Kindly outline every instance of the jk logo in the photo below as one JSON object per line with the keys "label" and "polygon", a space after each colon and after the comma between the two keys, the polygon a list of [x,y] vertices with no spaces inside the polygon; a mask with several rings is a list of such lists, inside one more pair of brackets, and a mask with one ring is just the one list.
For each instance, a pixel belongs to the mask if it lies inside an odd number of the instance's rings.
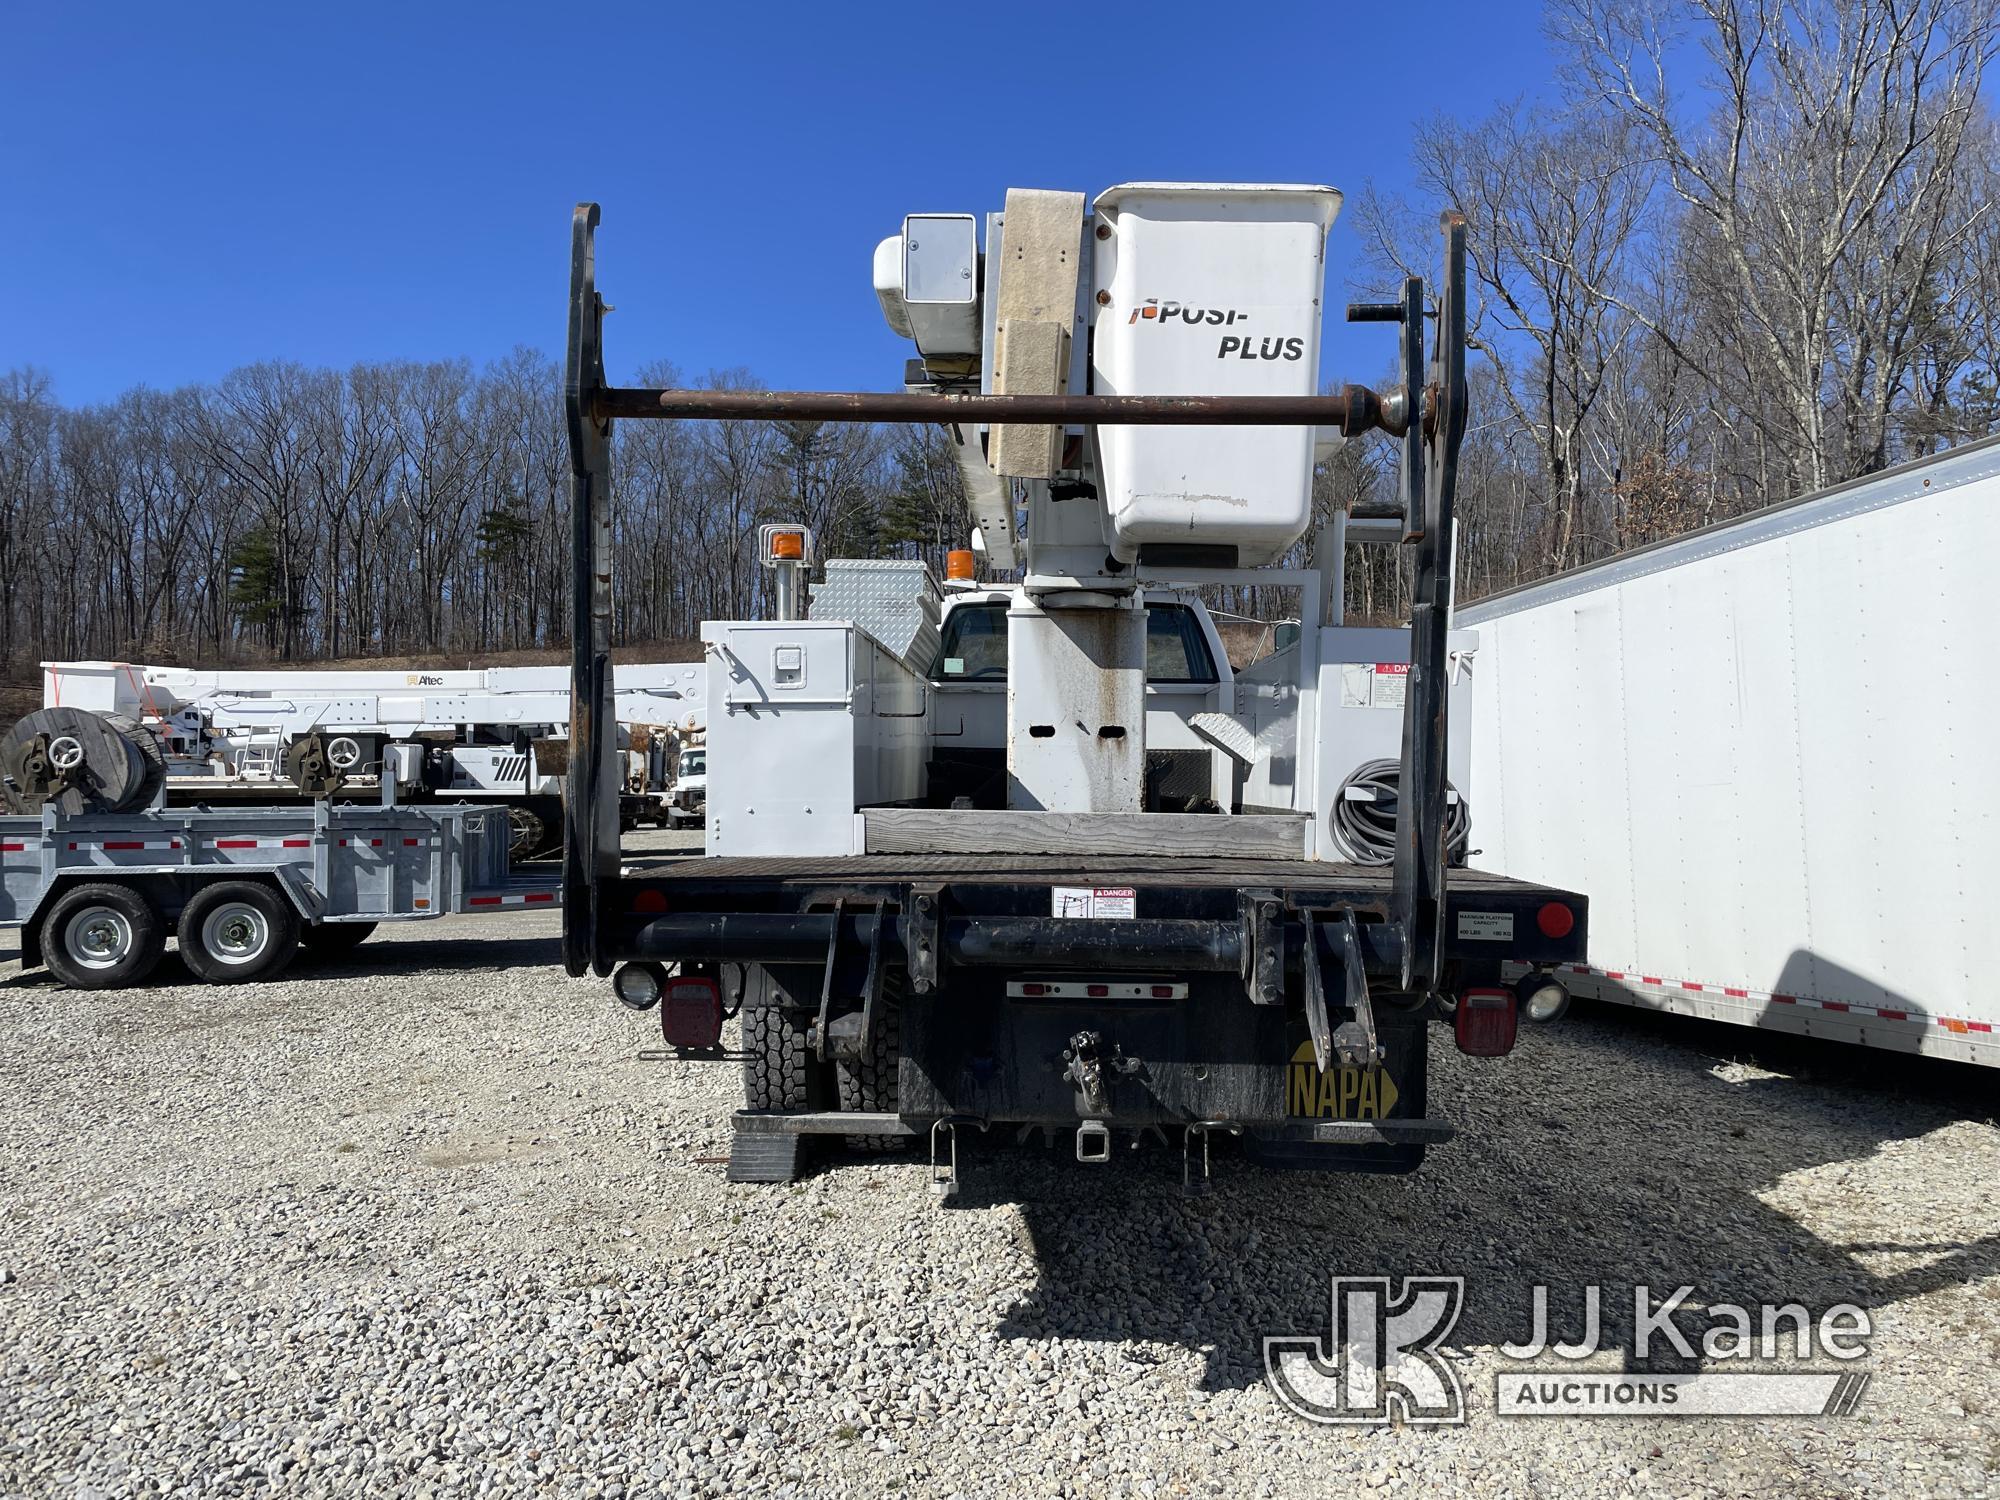
{"label": "jk logo", "polygon": [[1263,1343],[1267,1380],[1281,1402],[1302,1417],[1319,1423],[1457,1425],[1466,1422],[1465,1395],[1457,1373],[1435,1350],[1449,1335],[1463,1309],[1463,1277],[1409,1277],[1393,1298],[1388,1277],[1333,1277],[1331,1281],[1331,1325],[1327,1339],[1307,1335],[1267,1336]]}

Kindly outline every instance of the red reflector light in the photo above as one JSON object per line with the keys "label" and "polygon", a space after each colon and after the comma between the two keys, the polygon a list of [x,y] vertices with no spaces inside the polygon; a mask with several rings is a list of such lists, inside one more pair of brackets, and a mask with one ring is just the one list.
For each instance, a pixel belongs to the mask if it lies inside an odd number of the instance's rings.
{"label": "red reflector light", "polygon": [[1170,985],[1153,985],[1151,989],[1152,998],[1165,999],[1170,999],[1174,997],[1174,988]]}
{"label": "red reflector light", "polygon": [[1104,998],[1110,995],[1110,986],[1103,984],[1089,984],[1086,988],[1086,995],[1090,998]]}
{"label": "red reflector light", "polygon": [[1550,902],[1540,906],[1536,916],[1537,926],[1543,935],[1552,939],[1566,938],[1575,928],[1575,916],[1571,909],[1562,903]]}
{"label": "red reflector light", "polygon": [[1455,1039],[1460,1051],[1471,1056],[1502,1056],[1512,1051],[1516,1040],[1516,998],[1510,989],[1468,989],[1459,998],[1455,1021]]}
{"label": "red reflector light", "polygon": [[1028,982],[1021,985],[1021,993],[1026,997],[1038,997],[1046,995],[1050,987],[1044,983]]}
{"label": "red reflector light", "polygon": [[652,914],[665,913],[668,909],[667,899],[662,891],[655,889],[643,889],[635,895],[632,902],[632,912],[639,914]]}
{"label": "red reflector light", "polygon": [[723,1021],[720,985],[715,979],[704,977],[682,977],[669,980],[665,987],[660,1009],[663,1038],[669,1046],[698,1050],[714,1048],[719,1042]]}

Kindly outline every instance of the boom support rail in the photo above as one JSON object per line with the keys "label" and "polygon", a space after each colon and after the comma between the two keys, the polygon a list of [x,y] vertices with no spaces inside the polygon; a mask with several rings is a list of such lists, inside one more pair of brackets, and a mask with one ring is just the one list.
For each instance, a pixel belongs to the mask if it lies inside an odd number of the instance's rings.
{"label": "boom support rail", "polygon": [[600,422],[622,417],[727,420],[804,420],[846,422],[1098,424],[1140,425],[1337,426],[1347,437],[1378,429],[1401,435],[1408,426],[1402,408],[1364,387],[1349,385],[1339,394],[1319,396],[1168,396],[755,392],[605,387],[594,394],[591,410]]}
{"label": "boom support rail", "polygon": [[1401,322],[1404,384],[1385,396],[1354,385],[1335,395],[1306,397],[1035,395],[683,391],[611,387],[603,377],[602,300],[595,286],[594,239],[600,208],[584,202],[574,211],[565,394],[572,463],[573,650],[571,752],[564,873],[564,958],[570,974],[608,974],[617,957],[603,942],[599,890],[619,872],[617,785],[610,734],[601,732],[611,719],[611,433],[617,419],[795,420],[961,423],[1329,426],[1351,435],[1381,429],[1403,440],[1404,539],[1416,547],[1411,659],[1405,709],[1396,854],[1390,907],[1405,991],[1428,993],[1440,980],[1444,903],[1446,629],[1452,588],[1451,527],[1458,450],[1465,429],[1464,292],[1465,222],[1457,212],[1443,215],[1444,269],[1432,362],[1425,366],[1423,283],[1410,277],[1400,303],[1350,306],[1349,320]]}

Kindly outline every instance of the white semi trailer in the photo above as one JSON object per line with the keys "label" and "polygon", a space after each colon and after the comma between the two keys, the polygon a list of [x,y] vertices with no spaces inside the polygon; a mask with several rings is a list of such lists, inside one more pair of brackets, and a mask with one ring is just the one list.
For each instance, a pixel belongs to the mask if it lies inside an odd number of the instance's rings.
{"label": "white semi trailer", "polygon": [[2000,441],[1988,439],[1480,601],[1457,616],[1479,639],[1459,701],[1471,708],[1475,868],[1583,889],[1592,899],[1589,953],[1564,979],[1574,991],[1608,1001],[1896,1050],[2000,1065],[2000,1002],[1986,970],[1985,924],[2000,898],[2000,784],[1992,774],[2000,701],[1978,623],[1991,609],[1990,559],[2000,552]]}
{"label": "white semi trailer", "polygon": [[[1408,1172],[1452,1127],[1426,1112],[1427,1023],[1441,1018],[1468,1054],[1511,1050],[1518,1009],[1552,1015],[1565,997],[1548,972],[1582,957],[1587,907],[1575,892],[1450,868],[1447,689],[1451,506],[1465,413],[1463,221],[1445,223],[1446,276],[1433,310],[1413,278],[1399,303],[1350,308],[1350,317],[1400,326],[1402,385],[1315,396],[1331,188],[1153,183],[1082,194],[1013,191],[984,229],[972,215],[913,215],[875,254],[875,285],[890,322],[920,354],[899,394],[634,391],[604,382],[592,204],[575,215],[567,386],[574,479],[575,714],[565,873],[565,952],[572,972],[612,973],[627,1005],[660,1005],[665,1039],[685,1056],[716,1056],[725,1010],[741,1009],[747,1062],[730,1171],[735,1181],[791,1178],[811,1137],[929,1138],[935,1162],[959,1125],[1073,1131],[1080,1160],[1108,1160],[1113,1137],[1176,1134],[1189,1162],[1221,1131],[1271,1165]],[[618,420],[934,421],[951,433],[990,568],[1018,578],[956,589],[946,609],[912,564],[832,564],[809,618],[792,617],[809,548],[796,527],[766,534],[780,618],[706,622],[709,730],[706,852],[677,858],[620,856],[609,739],[611,431]],[[1401,441],[1403,502],[1373,532],[1412,548],[1416,606],[1409,631],[1356,630],[1339,622],[1335,540],[1317,570],[1287,563],[1311,525],[1314,461],[1326,443],[1377,429]],[[1292,648],[1233,675],[1194,592],[1206,585],[1291,588],[1305,625]],[[1509,960],[1528,972],[1517,990],[1500,983]],[[1439,331],[1427,366],[1426,313]]]}

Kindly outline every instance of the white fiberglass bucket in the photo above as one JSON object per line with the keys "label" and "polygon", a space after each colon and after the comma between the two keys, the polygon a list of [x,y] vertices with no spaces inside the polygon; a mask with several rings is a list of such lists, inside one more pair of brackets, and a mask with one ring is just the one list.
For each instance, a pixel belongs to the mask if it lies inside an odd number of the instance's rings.
{"label": "white fiberglass bucket", "polygon": [[[1332,187],[1303,185],[1134,183],[1107,189],[1095,201],[1093,383],[1098,394],[1311,396],[1318,383],[1326,238],[1342,198]],[[1123,562],[1135,562],[1142,546],[1235,547],[1240,566],[1269,563],[1288,550],[1310,525],[1315,433],[1311,427],[1107,426],[1100,429],[1102,495],[1110,518],[1112,552]]]}

